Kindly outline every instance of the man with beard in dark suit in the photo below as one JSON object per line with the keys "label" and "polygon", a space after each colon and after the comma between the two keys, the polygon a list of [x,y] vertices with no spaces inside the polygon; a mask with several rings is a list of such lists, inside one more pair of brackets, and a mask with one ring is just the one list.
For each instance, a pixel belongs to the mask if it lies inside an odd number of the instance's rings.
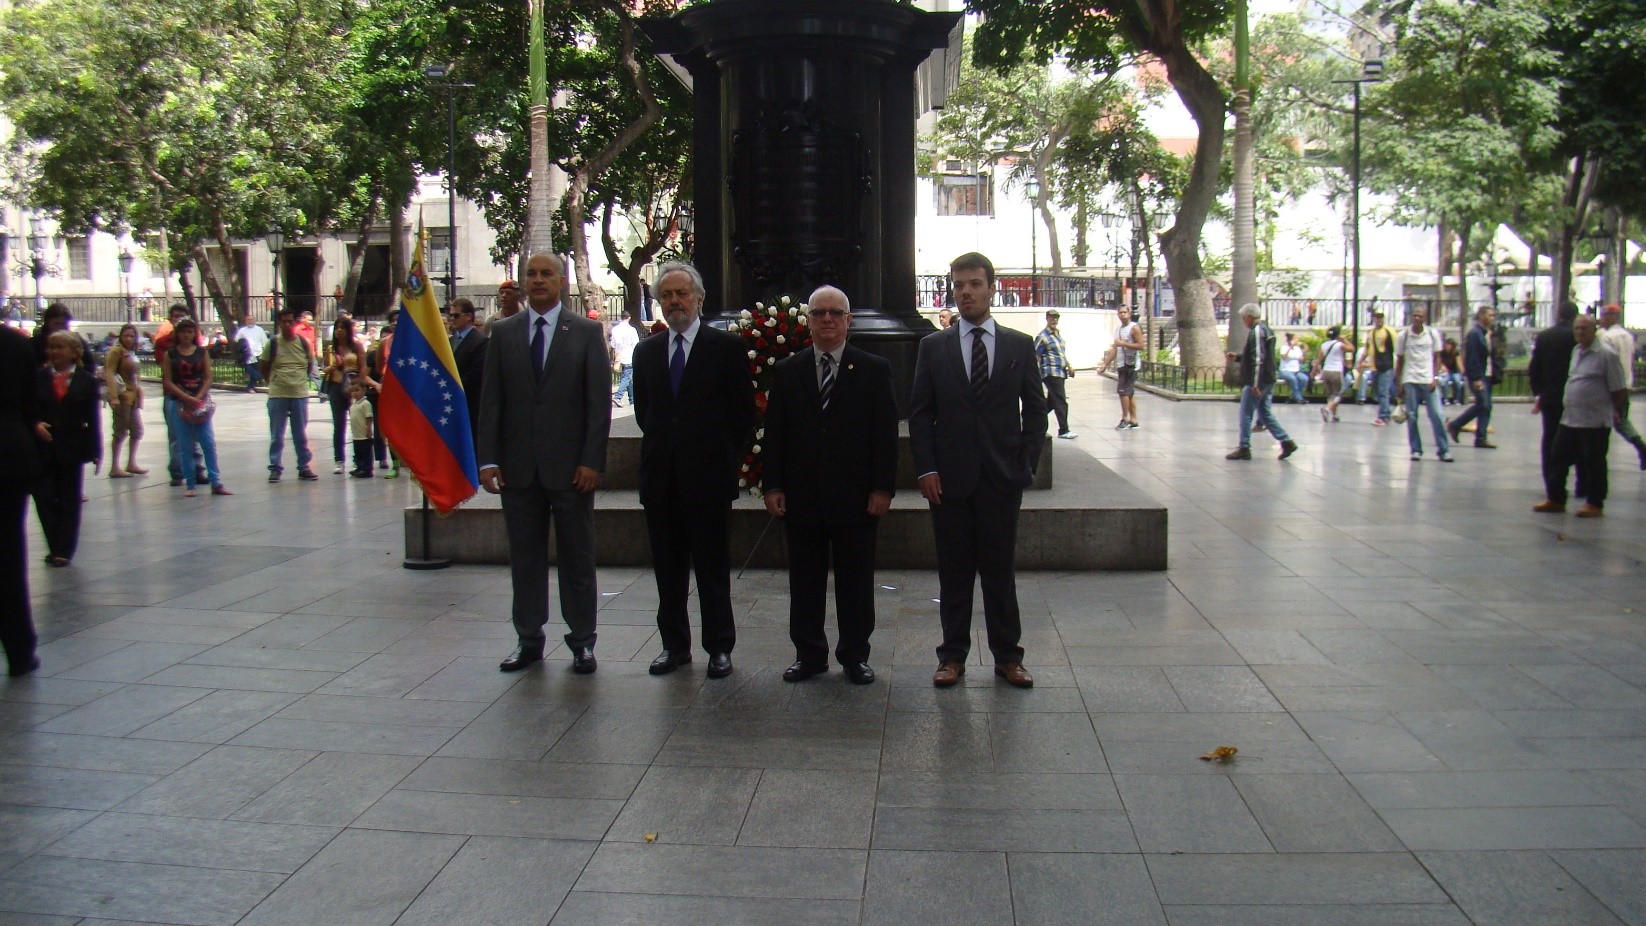
{"label": "man with beard in dark suit", "polygon": [[937,688],[959,684],[971,644],[973,584],[981,576],[988,642],[997,674],[1015,687],[1031,687],[1034,681],[1023,665],[1020,616],[1015,585],[1015,539],[1023,491],[1032,484],[1047,429],[1045,400],[1031,337],[999,326],[989,313],[995,290],[994,268],[986,256],[970,252],[951,262],[951,281],[960,317],[954,327],[926,336],[918,346],[909,427],[919,489],[930,505],[938,562],[943,640],[937,651],[940,664],[932,679]]}
{"label": "man with beard in dark suit", "polygon": [[34,354],[30,339],[8,326],[0,326],[0,644],[5,651],[10,676],[23,676],[39,667],[27,580],[25,515],[30,486],[41,467],[35,441],[40,419],[37,406]]}
{"label": "man with beard in dark suit", "polygon": [[796,660],[783,674],[784,681],[797,682],[828,671],[828,652],[825,619],[828,572],[833,561],[839,638],[834,654],[852,683],[869,684],[876,678],[868,660],[875,617],[873,579],[878,525],[895,491],[897,420],[890,362],[847,344],[851,315],[847,296],[834,286],[822,286],[809,297],[807,311],[813,345],[775,365],[762,442],[764,501],[769,514],[784,519],[789,561],[791,638],[796,648]]}
{"label": "man with beard in dark suit", "polygon": [[636,421],[643,433],[640,470],[640,501],[645,511],[659,601],[657,619],[664,651],[650,664],[651,675],[663,675],[691,662],[691,630],[687,608],[689,582],[695,573],[702,615],[702,645],[709,656],[707,676],[718,679],[731,674],[735,629],[730,595],[729,510],[738,493],[738,459],[754,421],[753,387],[741,338],[701,323],[701,310],[705,292],[699,272],[687,262],[666,262],[659,267],[656,291],[667,327],[661,335],[643,339],[634,352],[634,404]]}

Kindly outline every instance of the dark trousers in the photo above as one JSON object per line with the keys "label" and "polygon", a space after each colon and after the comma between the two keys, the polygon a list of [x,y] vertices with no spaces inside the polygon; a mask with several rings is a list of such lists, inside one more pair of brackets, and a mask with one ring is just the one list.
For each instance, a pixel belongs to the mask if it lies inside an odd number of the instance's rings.
{"label": "dark trousers", "polygon": [[374,442],[370,439],[352,440],[353,456],[353,463],[355,471],[370,474],[373,470],[373,460]]}
{"label": "dark trousers", "polygon": [[[381,428],[374,428],[373,443],[376,460],[380,468],[389,468],[389,452]],[[368,390],[368,400],[372,406],[374,423],[381,420],[378,416],[380,411],[379,404],[380,396],[376,390]]]}
{"label": "dark trousers", "polygon": [[10,670],[16,671],[29,665],[34,656],[37,640],[35,629],[32,621],[26,559],[27,549],[25,522],[28,492],[25,480],[20,477],[6,477],[0,484],[0,644],[4,649]]}
{"label": "dark trousers", "polygon": [[996,663],[1021,662],[1025,651],[1020,647],[1021,625],[1015,586],[1015,541],[1022,491],[1000,489],[984,478],[968,498],[944,496],[941,504],[931,507],[940,582],[940,613],[944,640],[937,650],[938,661],[964,662],[970,652],[974,582],[981,576],[988,644]]}
{"label": "dark trousers", "polygon": [[341,467],[345,459],[344,451],[348,425],[350,399],[344,384],[328,382],[325,387],[332,417],[334,462]]}
{"label": "dark trousers", "polygon": [[512,617],[521,647],[541,650],[547,640],[544,629],[548,619],[548,551],[551,517],[556,541],[560,611],[569,631],[562,638],[572,650],[595,645],[598,602],[594,548],[593,493],[581,493],[574,490],[550,491],[535,482],[525,488],[503,487],[502,504],[509,544],[513,598]]}
{"label": "dark trousers", "polygon": [[1476,390],[1472,382],[1468,385],[1473,398],[1473,404],[1450,422],[1449,427],[1456,432],[1471,421],[1476,423],[1474,443],[1477,447],[1489,440],[1489,428],[1492,412],[1492,383],[1488,380],[1482,380],[1482,389]]}
{"label": "dark trousers", "polygon": [[657,623],[665,650],[689,654],[691,647],[691,627],[687,608],[690,580],[695,573],[702,616],[702,646],[708,654],[731,653],[735,643],[735,627],[730,595],[729,502],[696,504],[668,503],[645,506],[645,511],[658,596]]}
{"label": "dark trousers", "polygon": [[[1546,486],[1554,473],[1554,435],[1560,431],[1560,414],[1565,414],[1565,406],[1557,401],[1552,402],[1546,400],[1542,405],[1541,413],[1544,432],[1537,448],[1542,462],[1542,473]],[[1565,477],[1561,477],[1560,484],[1565,485]],[[1582,483],[1578,491],[1582,493]]]}
{"label": "dark trousers", "polygon": [[878,518],[866,524],[842,525],[784,522],[788,548],[790,599],[790,632],[798,661],[813,667],[828,665],[828,643],[825,629],[826,599],[829,570],[833,567],[839,636],[834,656],[842,666],[869,661],[871,636],[876,624],[873,581],[878,523]]}
{"label": "dark trousers", "polygon": [[1066,394],[1065,379],[1061,377],[1043,377],[1049,411],[1054,412],[1057,423],[1057,433],[1061,434],[1069,432],[1068,419],[1068,405]]}
{"label": "dark trousers", "polygon": [[50,555],[72,559],[76,552],[80,533],[83,485],[83,463],[63,464],[53,462],[34,479],[32,493],[37,513]]}
{"label": "dark trousers", "polygon": [[1546,495],[1549,500],[1564,504],[1567,500],[1566,480],[1569,470],[1575,465],[1577,472],[1578,493],[1591,505],[1603,508],[1608,489],[1607,462],[1611,427],[1574,428],[1561,425],[1556,434],[1551,454],[1551,466],[1545,475]]}

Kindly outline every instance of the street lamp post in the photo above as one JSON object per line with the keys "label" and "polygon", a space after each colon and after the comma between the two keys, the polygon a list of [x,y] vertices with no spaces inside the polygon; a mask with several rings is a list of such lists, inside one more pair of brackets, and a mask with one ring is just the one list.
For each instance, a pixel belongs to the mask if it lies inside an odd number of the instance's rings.
{"label": "street lamp post", "polygon": [[128,249],[123,247],[117,258],[122,287],[122,294],[125,308],[127,325],[134,323],[134,308],[131,294],[130,279],[134,258]]}
{"label": "street lamp post", "polygon": [[1036,211],[1041,188],[1039,182],[1033,175],[1025,181],[1024,190],[1029,201],[1031,234],[1031,275],[1030,302],[1034,305],[1040,305],[1038,271],[1037,220]]}
{"label": "street lamp post", "polygon": [[267,245],[271,255],[273,272],[271,294],[272,300],[271,317],[278,317],[281,306],[280,270],[281,258],[285,242],[284,232],[277,226],[271,226],[265,236]]}
{"label": "street lamp post", "polygon": [[448,200],[447,273],[442,279],[446,292],[446,302],[448,306],[455,297],[455,286],[459,278],[456,265],[456,240],[457,234],[455,176],[455,156],[456,134],[455,99],[456,91],[462,88],[472,88],[474,84],[449,79],[457,65],[446,63],[426,66],[423,71],[426,77],[440,82],[431,86],[447,90],[448,112],[448,144],[445,183]]}
{"label": "street lamp post", "polygon": [[34,285],[34,302],[36,311],[42,308],[41,281],[49,272],[45,254],[49,239],[41,227],[39,219],[36,215],[30,219],[29,247],[31,254],[30,267]]}
{"label": "street lamp post", "polygon": [[1377,57],[1364,60],[1361,75],[1353,79],[1333,81],[1353,85],[1353,130],[1351,222],[1353,226],[1352,255],[1351,311],[1353,316],[1354,342],[1359,344],[1361,252],[1359,236],[1360,222],[1362,84],[1381,82],[1383,73],[1383,61]]}

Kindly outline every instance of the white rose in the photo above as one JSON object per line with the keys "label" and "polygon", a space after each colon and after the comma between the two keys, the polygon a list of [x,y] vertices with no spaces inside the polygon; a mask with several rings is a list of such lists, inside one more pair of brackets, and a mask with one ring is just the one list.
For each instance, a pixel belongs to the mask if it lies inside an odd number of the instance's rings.
{"label": "white rose", "polygon": [[752,315],[749,310],[745,309],[740,312],[740,318],[746,321],[751,319]]}
{"label": "white rose", "polygon": [[743,478],[739,478],[738,483],[740,488],[747,488],[749,484],[747,480]]}
{"label": "white rose", "polygon": [[791,317],[795,317],[799,315],[799,310],[795,308],[790,308],[788,313]]}
{"label": "white rose", "polygon": [[781,305],[786,306],[790,305],[791,301],[789,296],[786,295],[781,297],[780,301]]}
{"label": "white rose", "polygon": [[756,351],[752,350],[747,351],[747,355],[749,359],[756,359],[757,356]]}
{"label": "white rose", "polygon": [[751,452],[758,455],[761,451],[761,446],[757,443],[752,446]]}
{"label": "white rose", "polygon": [[799,318],[799,323],[804,326],[809,326],[809,318],[802,314]]}
{"label": "white rose", "polygon": [[757,431],[756,435],[757,439],[763,439],[764,435],[764,429],[760,427]]}
{"label": "white rose", "polygon": [[777,344],[782,345],[786,343],[785,335],[778,335],[775,340]]}
{"label": "white rose", "polygon": [[766,360],[766,364],[769,366],[774,365],[776,358],[774,357],[768,357]]}
{"label": "white rose", "polygon": [[768,328],[774,328],[776,325],[776,318],[769,318],[764,322],[764,326]]}

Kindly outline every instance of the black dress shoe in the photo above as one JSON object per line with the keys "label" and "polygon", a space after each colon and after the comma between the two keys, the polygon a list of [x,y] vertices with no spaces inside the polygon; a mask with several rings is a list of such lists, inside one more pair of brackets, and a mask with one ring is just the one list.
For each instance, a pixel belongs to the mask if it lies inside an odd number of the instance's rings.
{"label": "black dress shoe", "polygon": [[576,674],[593,674],[597,668],[597,662],[592,646],[575,649],[572,668]]}
{"label": "black dress shoe", "polygon": [[679,652],[664,650],[658,657],[651,662],[648,670],[651,675],[658,676],[670,673],[681,666],[690,664],[692,660],[691,654],[687,652]]}
{"label": "black dress shoe", "polygon": [[707,673],[708,678],[723,678],[733,673],[733,665],[728,653],[711,654],[708,664]]}
{"label": "black dress shoe", "polygon": [[846,664],[844,668],[845,673],[850,682],[861,685],[872,683],[875,679],[875,672],[866,661]]}
{"label": "black dress shoe", "polygon": [[10,677],[20,677],[28,674],[40,668],[41,663],[37,655],[31,655],[24,661],[10,666],[8,673]]}
{"label": "black dress shoe", "polygon": [[513,672],[520,671],[535,663],[540,662],[543,657],[542,649],[533,649],[522,646],[518,648],[498,666],[502,672]]}
{"label": "black dress shoe", "polygon": [[[808,665],[802,661],[796,661],[783,672],[782,677],[785,682],[799,682],[827,672],[827,664],[812,666]],[[711,661],[711,672],[714,666]]]}

